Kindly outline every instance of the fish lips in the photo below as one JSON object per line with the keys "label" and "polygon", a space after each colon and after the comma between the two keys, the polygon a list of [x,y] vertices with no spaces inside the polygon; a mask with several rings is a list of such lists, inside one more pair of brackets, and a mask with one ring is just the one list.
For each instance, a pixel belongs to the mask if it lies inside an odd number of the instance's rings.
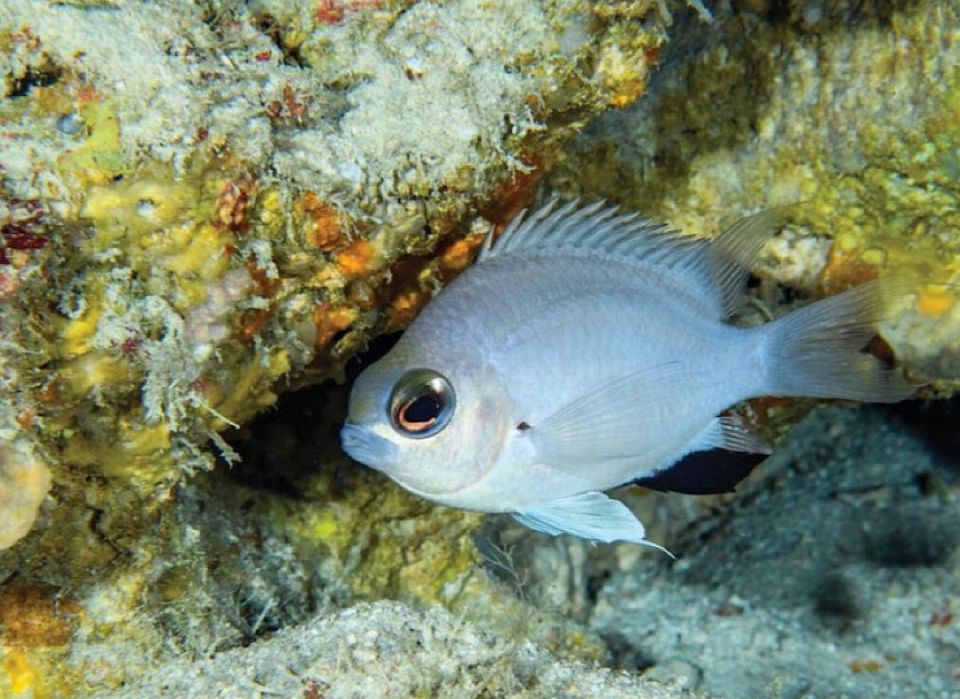
{"label": "fish lips", "polygon": [[342,428],[340,434],[342,449],[353,459],[367,466],[381,471],[387,469],[398,461],[399,453],[397,446],[364,426],[347,422]]}

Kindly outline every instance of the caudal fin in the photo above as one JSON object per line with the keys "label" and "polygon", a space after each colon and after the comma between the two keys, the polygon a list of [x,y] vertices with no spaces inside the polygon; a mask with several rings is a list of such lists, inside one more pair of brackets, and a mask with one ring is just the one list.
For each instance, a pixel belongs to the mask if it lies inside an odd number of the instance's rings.
{"label": "caudal fin", "polygon": [[767,393],[773,395],[836,398],[875,402],[895,402],[906,398],[913,393],[914,388],[879,359],[865,352],[865,347],[876,334],[876,323],[886,316],[886,309],[890,299],[909,292],[907,285],[897,280],[874,280],[797,310],[764,327],[769,334]]}

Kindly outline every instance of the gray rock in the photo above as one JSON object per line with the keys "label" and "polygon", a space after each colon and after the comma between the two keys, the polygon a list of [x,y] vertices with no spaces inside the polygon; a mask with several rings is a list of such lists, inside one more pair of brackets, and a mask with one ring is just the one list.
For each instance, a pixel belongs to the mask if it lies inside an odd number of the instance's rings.
{"label": "gray rock", "polygon": [[362,604],[281,632],[273,638],[195,662],[182,661],[166,666],[119,693],[99,695],[116,699],[131,699],[149,696],[185,699],[217,697],[221,699],[272,697],[341,699],[367,697],[442,697],[446,699],[493,697],[560,699],[568,697],[619,699],[696,699],[696,694],[664,686],[651,680],[582,663],[561,660],[523,638],[508,638],[485,632],[437,607],[423,612],[398,602]]}
{"label": "gray rock", "polygon": [[952,622],[953,602],[960,591],[960,557],[956,552],[958,524],[957,472],[951,455],[941,453],[913,426],[924,422],[901,410],[832,408],[813,414],[785,439],[762,468],[768,477],[755,479],[732,505],[690,526],[675,563],[614,572],[600,593],[591,621],[593,628],[612,640],[623,665],[647,664],[646,675],[659,678],[681,675],[672,668],[688,666],[702,668],[702,690],[731,699],[763,697],[960,697],[960,633]]}

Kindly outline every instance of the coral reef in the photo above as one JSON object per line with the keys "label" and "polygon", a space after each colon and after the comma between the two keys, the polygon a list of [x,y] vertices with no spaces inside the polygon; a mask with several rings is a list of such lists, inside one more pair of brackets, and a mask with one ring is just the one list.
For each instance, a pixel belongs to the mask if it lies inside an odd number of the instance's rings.
{"label": "coral reef", "polygon": [[[6,619],[70,608],[69,634],[53,622],[24,640],[4,624],[0,692],[62,697],[129,680],[128,673],[103,659],[128,652],[146,658],[234,645],[302,619],[329,602],[388,595],[453,604],[471,595],[492,599],[472,571],[479,559],[469,535],[475,517],[431,510],[365,473],[344,489],[331,416],[317,418],[324,444],[286,464],[275,458],[246,491],[228,475],[207,476],[216,463],[236,464],[238,432],[288,389],[343,377],[345,362],[377,334],[402,328],[434,292],[468,264],[489,225],[500,225],[531,199],[541,174],[591,115],[637,101],[665,38],[665,14],[657,2],[638,3],[630,13],[597,11],[576,1],[339,2],[259,0],[246,4],[163,0],[141,3],[7,1],[0,4],[0,325],[3,329],[0,397],[0,595],[8,588]],[[296,492],[272,492],[267,481],[274,473]]]}
{"label": "coral reef", "polygon": [[[611,105],[626,106],[642,93],[649,57],[663,39],[655,21],[644,29],[620,20],[598,18],[573,3],[374,3],[257,2],[247,8],[162,1],[137,7],[46,5],[17,0],[3,7],[0,39],[7,50],[0,121],[7,135],[0,147],[4,181],[4,326],[12,329],[11,343],[31,352],[12,361],[13,385],[36,385],[17,394],[18,412],[32,415],[29,437],[43,444],[64,467],[125,480],[142,497],[153,498],[186,474],[212,465],[204,443],[274,403],[279,386],[340,375],[344,361],[378,331],[402,327],[437,287],[469,262],[480,235],[464,237],[478,208],[495,224],[529,196],[537,174],[586,117]],[[604,57],[613,51],[623,58],[615,67]]]}
{"label": "coral reef", "polygon": [[[719,652],[700,662],[641,620],[618,635],[611,632],[637,601],[682,607],[692,626],[723,600],[701,586],[723,587],[736,578],[722,563],[743,557],[744,538],[731,533],[719,561],[678,535],[691,520],[712,527],[711,501],[635,496],[656,539],[681,548],[692,560],[671,571],[685,586],[674,597],[664,592],[650,552],[549,542],[499,522],[427,505],[344,459],[335,439],[345,397],[335,386],[293,390],[352,375],[351,359],[375,337],[402,329],[430,297],[469,263],[484,234],[531,202],[544,179],[556,191],[608,197],[695,232],[713,230],[758,207],[791,205],[788,227],[771,245],[756,301],[769,314],[792,301],[774,281],[813,296],[894,271],[921,284],[885,332],[899,360],[934,393],[952,393],[960,382],[960,310],[953,288],[960,258],[957,173],[960,18],[950,3],[744,2],[692,6],[669,17],[664,0],[586,3],[575,0],[254,0],[248,3],[3,0],[0,17],[0,489],[0,695],[44,698],[174,686],[202,671],[186,661],[215,654],[211,682],[242,697],[265,688],[296,696],[340,696],[372,682],[409,692],[681,696],[561,658],[617,659],[683,685],[726,693],[722,672],[734,662]],[[877,525],[850,570],[919,566],[937,580],[886,578],[884,582],[953,592],[937,575],[956,559],[939,508],[923,500],[919,520],[935,523],[909,564],[882,562],[899,532]],[[817,590],[818,617],[856,621],[863,592],[825,577],[800,581]],[[912,650],[954,647],[947,604],[910,607],[914,619],[936,613]],[[878,640],[875,653],[849,655],[853,682],[897,663]],[[468,622],[395,604],[340,608],[386,597],[449,607]],[[300,638],[304,652],[295,674],[281,676],[272,660]],[[750,405],[757,422],[794,415],[797,407],[770,401]],[[827,646],[787,624],[784,634],[823,655]],[[780,682],[776,669],[762,667],[752,688]],[[421,659],[432,671],[425,681],[403,670]],[[911,605],[893,592],[884,605]],[[887,627],[867,628],[873,643]],[[336,665],[346,647],[351,667]],[[763,578],[763,561],[746,566]]]}

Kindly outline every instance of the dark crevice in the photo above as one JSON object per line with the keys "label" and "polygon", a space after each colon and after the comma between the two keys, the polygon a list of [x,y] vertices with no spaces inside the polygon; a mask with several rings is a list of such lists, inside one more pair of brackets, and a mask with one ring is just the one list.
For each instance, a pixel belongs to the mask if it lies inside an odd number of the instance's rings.
{"label": "dark crevice", "polygon": [[283,26],[270,14],[263,14],[256,17],[256,25],[259,30],[270,39],[278,51],[283,57],[286,64],[303,68],[308,67],[305,62],[301,54],[299,45],[292,47],[288,46],[283,40],[281,31]]}
{"label": "dark crevice", "polygon": [[[378,337],[371,341],[367,350],[350,360],[345,367],[346,381],[343,386],[329,382],[282,394],[273,408],[261,414],[240,429],[225,433],[224,437],[241,458],[241,462],[223,470],[229,477],[255,489],[269,491],[294,499],[303,498],[303,485],[322,463],[330,463],[327,457],[338,448],[340,431],[345,415],[350,386],[362,370],[386,354],[396,342],[400,333]],[[334,466],[330,487],[332,494],[349,489],[349,462],[344,458],[342,466]]]}
{"label": "dark crevice", "polygon": [[32,68],[28,68],[24,74],[15,78],[12,82],[10,91],[5,96],[11,98],[26,97],[34,88],[43,87],[47,87],[56,83],[61,79],[62,72],[59,68],[53,67],[44,69]]}

